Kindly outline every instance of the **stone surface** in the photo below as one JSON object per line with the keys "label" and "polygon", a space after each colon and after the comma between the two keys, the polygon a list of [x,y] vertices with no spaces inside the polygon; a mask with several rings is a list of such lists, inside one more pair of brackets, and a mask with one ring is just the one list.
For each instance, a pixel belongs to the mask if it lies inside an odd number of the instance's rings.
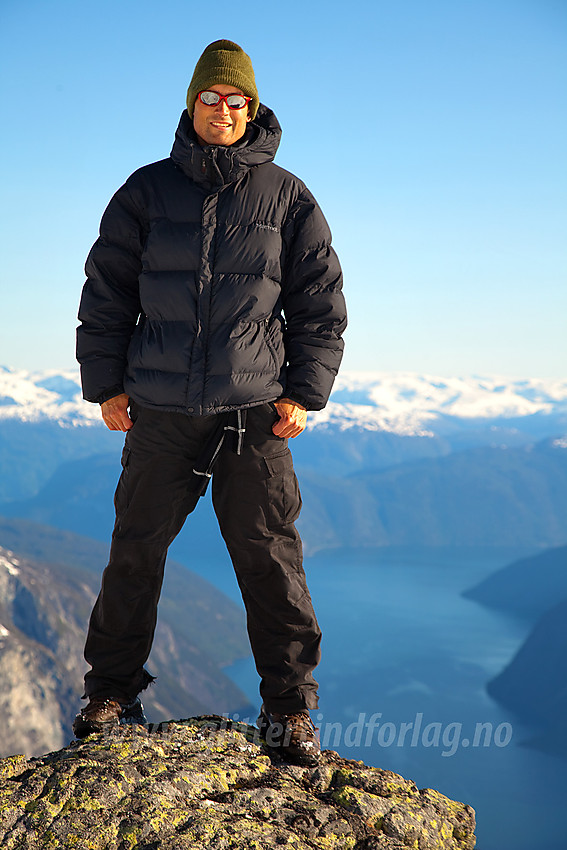
{"label": "stone surface", "polygon": [[223,850],[227,848],[327,848],[335,850],[471,850],[475,846],[473,809],[429,789],[419,790],[414,783],[396,774],[340,758],[334,751],[325,750],[317,768],[288,765],[269,753],[255,728],[210,715],[145,727],[125,726],[112,733],[93,736],[35,760],[16,755],[0,761],[0,845],[5,850],[79,847],[83,850]]}

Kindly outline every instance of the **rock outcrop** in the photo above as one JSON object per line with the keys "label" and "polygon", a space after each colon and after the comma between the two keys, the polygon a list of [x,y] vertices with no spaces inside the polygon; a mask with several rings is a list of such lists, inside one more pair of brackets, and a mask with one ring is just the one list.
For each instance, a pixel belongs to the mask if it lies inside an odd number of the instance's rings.
{"label": "rock outcrop", "polygon": [[429,789],[418,790],[414,783],[396,774],[342,758],[332,751],[325,751],[317,768],[288,765],[269,753],[255,728],[217,716],[208,715],[152,726],[124,726],[109,734],[92,736],[58,751],[29,761],[18,755],[0,761],[0,844],[5,850],[79,847],[84,850],[196,850],[295,848],[328,848],[332,850],[470,850],[475,846],[473,809]]}

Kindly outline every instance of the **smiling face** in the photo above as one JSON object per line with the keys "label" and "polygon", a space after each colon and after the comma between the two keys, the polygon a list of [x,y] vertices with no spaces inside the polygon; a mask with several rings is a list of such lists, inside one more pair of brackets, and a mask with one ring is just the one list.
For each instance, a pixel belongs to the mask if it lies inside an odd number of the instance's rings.
{"label": "smiling face", "polygon": [[[241,109],[229,109],[224,100],[220,101],[216,106],[206,106],[196,97],[193,116],[193,125],[199,141],[200,145],[232,145],[244,135],[248,121],[252,120],[248,114],[248,106]],[[206,89],[223,95],[234,94],[244,94],[241,90],[229,85],[220,84],[211,86]]]}

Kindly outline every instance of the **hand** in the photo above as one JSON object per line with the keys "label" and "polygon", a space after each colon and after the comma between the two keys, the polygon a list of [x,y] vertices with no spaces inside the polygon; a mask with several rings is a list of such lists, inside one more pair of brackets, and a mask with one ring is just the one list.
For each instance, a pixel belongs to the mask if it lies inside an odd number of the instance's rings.
{"label": "hand", "polygon": [[106,425],[110,430],[127,431],[132,427],[133,423],[128,414],[129,395],[122,393],[102,403],[101,408],[102,417]]}
{"label": "hand", "polygon": [[275,435],[284,438],[293,438],[299,435],[306,427],[307,415],[306,409],[297,403],[286,398],[282,398],[275,402],[275,406],[280,417],[280,419],[273,425],[272,430]]}

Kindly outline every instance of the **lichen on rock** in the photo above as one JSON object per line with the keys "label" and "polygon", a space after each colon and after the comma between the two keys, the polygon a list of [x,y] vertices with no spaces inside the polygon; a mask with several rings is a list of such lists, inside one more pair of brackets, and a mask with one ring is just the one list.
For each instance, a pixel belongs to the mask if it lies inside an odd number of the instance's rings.
{"label": "lichen on rock", "polygon": [[4,850],[77,847],[81,850],[233,850],[272,848],[350,850],[471,850],[475,847],[473,808],[450,800],[432,789],[418,790],[414,783],[391,772],[339,757],[336,753],[327,749],[316,767],[301,767],[283,762],[267,749],[256,728],[211,715],[152,726],[123,726],[108,734],[92,735],[57,752],[29,760],[17,755],[0,761],[0,844]]}

